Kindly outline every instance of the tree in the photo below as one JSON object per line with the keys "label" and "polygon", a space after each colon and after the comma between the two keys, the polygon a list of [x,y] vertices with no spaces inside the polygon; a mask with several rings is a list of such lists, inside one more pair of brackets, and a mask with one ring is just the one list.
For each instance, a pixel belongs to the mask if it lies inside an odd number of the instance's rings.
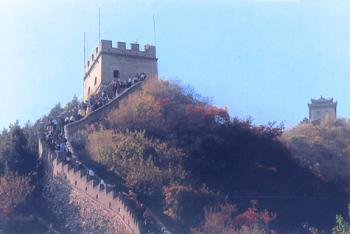
{"label": "tree", "polygon": [[281,140],[287,145],[291,152],[293,157],[299,161],[303,165],[310,169],[321,178],[328,181],[333,181],[340,184],[343,183],[350,194],[350,173],[348,169],[350,166],[350,124],[349,120],[343,119],[339,119],[335,120],[326,116],[320,123],[304,123],[300,124],[286,132],[282,135]]}
{"label": "tree", "polygon": [[[14,124],[10,125],[9,130],[4,130],[0,136],[0,160],[1,172],[3,173],[6,165],[9,170],[14,172],[16,171],[20,174],[26,174],[31,172],[35,170],[36,162],[36,155],[33,148],[34,146],[30,147],[28,144],[29,131],[28,126],[24,129],[19,126],[18,121]],[[32,137],[31,140],[35,140]]]}
{"label": "tree", "polygon": [[209,190],[207,187],[196,188],[192,187],[194,186],[177,183],[172,183],[166,186],[163,186],[164,206],[164,213],[181,224],[188,227],[194,226],[198,225],[203,218],[205,206],[206,207],[217,202],[221,197],[217,194]]}
{"label": "tree", "polygon": [[[345,220],[342,215],[336,215],[336,226],[332,229],[332,233],[335,234],[346,234],[350,233],[350,224],[346,221]],[[348,205],[348,216],[350,219],[350,205]]]}
{"label": "tree", "polygon": [[155,99],[152,95],[147,94],[143,93],[135,93],[127,98],[127,100],[123,102],[121,106],[118,110],[111,113],[109,119],[112,123],[114,125],[122,126],[123,128],[136,129],[147,129],[154,128],[161,123],[160,119],[160,105]]}
{"label": "tree", "polygon": [[17,206],[24,203],[28,197],[32,192],[34,188],[30,181],[31,181],[30,176],[26,175],[19,176],[18,174],[11,172],[6,172],[4,176],[0,177],[0,212],[4,215],[11,215]]}
{"label": "tree", "polygon": [[224,233],[239,234],[252,233],[261,234],[274,233],[274,231],[269,229],[269,224],[276,219],[277,215],[266,210],[259,212],[256,206],[256,201],[252,201],[252,206],[245,211],[243,213],[239,214],[236,206],[232,204],[228,203],[220,204],[213,208],[205,209],[205,215],[203,224],[199,228],[192,229],[192,234],[200,234],[198,233],[207,234],[220,234]]}

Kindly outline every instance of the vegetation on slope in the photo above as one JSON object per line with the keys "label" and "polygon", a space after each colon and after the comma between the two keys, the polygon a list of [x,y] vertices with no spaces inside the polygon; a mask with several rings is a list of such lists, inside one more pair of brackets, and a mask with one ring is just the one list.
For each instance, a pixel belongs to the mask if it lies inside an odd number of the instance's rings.
{"label": "vegetation on slope", "polygon": [[325,118],[319,123],[302,123],[286,132],[282,135],[282,141],[285,142],[291,152],[293,157],[299,161],[303,165],[309,168],[317,175],[321,178],[328,181],[332,181],[339,184],[343,184],[347,189],[348,193],[350,192],[350,173],[349,169],[350,165],[350,122],[346,119],[339,119],[335,120],[331,118]]}
{"label": "vegetation on slope", "polygon": [[[347,120],[332,121],[328,119],[318,124],[302,124],[283,133],[283,127],[272,124],[265,126],[254,126],[250,120],[231,118],[225,109],[216,107],[190,89],[171,82],[153,79],[146,82],[140,92],[133,93],[121,103],[119,107],[105,119],[86,129],[86,135],[80,133],[75,145],[84,147],[92,160],[106,169],[117,178],[121,178],[124,185],[133,190],[152,208],[168,217],[169,222],[182,227],[182,231],[197,233],[265,233],[274,229],[280,230],[284,233],[290,230],[302,232],[304,227],[317,226],[329,230],[334,224],[336,214],[346,214],[347,194],[341,188],[349,182],[348,165],[350,126]],[[0,209],[2,217],[15,217],[35,204],[32,198],[36,196],[37,181],[37,138],[43,131],[49,119],[63,119],[78,110],[79,100],[75,98],[63,108],[57,104],[49,113],[34,124],[21,127],[16,123],[0,134],[0,179],[8,182],[0,184],[0,191],[7,191],[15,195],[3,197]],[[347,223],[337,215],[337,225],[332,231],[347,229]],[[19,187],[23,188],[21,193],[14,193]],[[12,229],[19,223],[12,222]]]}
{"label": "vegetation on slope", "polygon": [[[292,227],[301,227],[301,222],[307,222],[324,227],[331,227],[335,214],[341,212],[346,203],[345,193],[334,184],[325,181],[293,160],[287,148],[278,140],[284,128],[271,124],[264,126],[253,126],[249,120],[232,119],[225,109],[216,107],[189,89],[170,82],[153,79],[145,83],[142,91],[132,94],[121,102],[120,106],[96,127],[88,131],[86,148],[92,159],[123,179],[125,185],[143,195],[143,199],[153,200],[162,211],[175,222],[186,228],[205,226],[207,221],[205,210],[216,209],[224,204],[237,204],[238,208],[235,215],[239,214],[238,210],[248,209],[250,200],[259,199],[259,207],[276,212],[278,217],[274,227],[287,230]],[[328,204],[325,199],[336,193],[337,199]],[[252,223],[256,223],[257,219],[252,219]]]}
{"label": "vegetation on slope", "polygon": [[0,228],[7,232],[12,233],[15,231],[18,233],[23,233],[26,228],[31,227],[37,231],[44,227],[29,215],[33,212],[26,212],[32,208],[33,208],[35,197],[34,190],[37,184],[37,154],[36,139],[34,135],[33,128],[28,124],[22,128],[16,122],[7,129],[4,129],[0,135],[0,218],[1,216]]}
{"label": "vegetation on slope", "polygon": [[77,109],[79,102],[76,97],[63,108],[58,104],[50,111],[48,115],[40,119],[33,124],[28,123],[21,127],[18,122],[9,126],[9,128],[3,130],[0,134],[0,232],[2,229],[6,233],[44,233],[48,231],[47,217],[49,213],[42,200],[41,187],[41,178],[42,174],[40,161],[38,158],[38,137],[42,135],[49,119],[58,119],[58,117],[64,118]]}
{"label": "vegetation on slope", "polygon": [[[113,172],[124,178],[127,186],[137,191],[141,191],[148,194],[152,194],[157,191],[161,190],[163,184],[167,184],[177,181],[181,181],[185,179],[186,175],[185,171],[181,167],[181,161],[183,160],[184,154],[181,150],[177,149],[159,141],[145,137],[144,132],[112,132],[112,130],[106,130],[102,132],[97,132],[89,136],[89,142],[92,142],[88,145],[89,151],[94,157],[93,159],[107,166],[108,170]],[[103,142],[102,147],[99,147],[100,142]]]}

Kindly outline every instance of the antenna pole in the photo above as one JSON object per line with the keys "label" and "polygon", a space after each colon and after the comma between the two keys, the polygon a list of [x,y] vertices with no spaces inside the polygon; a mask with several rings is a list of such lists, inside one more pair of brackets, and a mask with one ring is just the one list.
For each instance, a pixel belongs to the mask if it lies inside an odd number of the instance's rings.
{"label": "antenna pole", "polygon": [[98,17],[99,23],[99,33],[98,31],[99,34],[98,36],[99,40],[99,44],[101,40],[101,21],[100,8],[99,9],[99,16],[98,14],[99,19]]}
{"label": "antenna pole", "polygon": [[156,45],[156,26],[155,21],[155,17],[153,14],[153,25],[154,39],[154,45]]}
{"label": "antenna pole", "polygon": [[86,55],[86,40],[85,31],[84,33],[84,44],[83,42],[84,46],[84,60],[83,61],[84,71],[85,73],[85,69]]}

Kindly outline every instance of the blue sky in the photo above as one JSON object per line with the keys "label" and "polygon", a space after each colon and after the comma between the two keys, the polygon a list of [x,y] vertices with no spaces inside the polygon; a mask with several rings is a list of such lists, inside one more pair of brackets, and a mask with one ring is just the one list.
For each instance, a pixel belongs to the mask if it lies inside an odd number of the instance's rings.
{"label": "blue sky", "polygon": [[346,1],[328,0],[318,1],[314,0],[288,0],[192,1],[179,0],[123,1],[88,1],[74,0],[28,1],[0,0],[0,59],[1,69],[0,78],[1,86],[0,99],[2,103],[0,117],[0,129],[17,119],[22,123],[28,120],[33,121],[49,111],[52,106],[58,102],[65,103],[75,95],[82,96],[83,32],[87,34],[89,53],[98,41],[98,8],[101,8],[102,19],[101,38],[116,41],[137,42],[144,44],[153,42],[153,27],[152,16],[155,15],[157,36],[157,54],[159,58],[159,73],[163,78],[179,80],[194,87],[196,91],[211,98],[214,104],[222,107],[226,105],[232,115],[242,118],[252,116],[256,124],[264,124],[270,121],[284,121],[287,126],[292,126],[308,115],[307,102],[312,98],[316,98],[320,96],[333,97],[338,101],[338,115],[345,117],[350,117],[350,5]]}

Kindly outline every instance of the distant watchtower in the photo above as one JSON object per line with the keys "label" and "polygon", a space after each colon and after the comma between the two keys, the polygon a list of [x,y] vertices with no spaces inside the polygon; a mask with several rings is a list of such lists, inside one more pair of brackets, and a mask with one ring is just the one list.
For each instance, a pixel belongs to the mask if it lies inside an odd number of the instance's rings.
{"label": "distant watchtower", "polygon": [[333,98],[329,99],[323,98],[322,96],[318,99],[311,99],[311,103],[308,104],[309,110],[309,119],[311,122],[323,119],[324,117],[328,116],[332,118],[336,119],[336,114],[337,104],[338,103],[333,101]]}
{"label": "distant watchtower", "polygon": [[137,74],[145,73],[149,77],[153,77],[158,75],[157,65],[156,50],[155,46],[151,45],[145,45],[143,52],[139,48],[139,44],[131,42],[130,49],[126,49],[126,42],[117,42],[117,47],[112,47],[112,41],[106,40],[102,40],[95,49],[90,57],[84,67],[84,87],[83,100],[86,101],[91,95],[96,93],[115,79],[126,80],[133,77]]}

